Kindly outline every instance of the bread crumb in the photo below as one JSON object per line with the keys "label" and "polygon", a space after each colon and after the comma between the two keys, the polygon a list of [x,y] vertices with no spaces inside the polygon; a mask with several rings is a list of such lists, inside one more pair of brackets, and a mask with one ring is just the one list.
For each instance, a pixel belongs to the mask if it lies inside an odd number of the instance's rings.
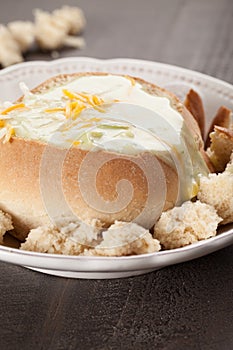
{"label": "bread crumb", "polygon": [[200,177],[200,186],[198,195],[198,199],[203,202],[213,206],[216,210],[219,216],[223,217],[221,224],[225,224],[233,222],[233,164],[231,161],[227,166],[225,171],[223,173],[215,174],[211,174],[207,177]]}
{"label": "bread crumb", "polygon": [[217,214],[215,209],[210,205],[202,203],[199,201],[194,202],[188,201],[183,203],[181,207],[175,207],[163,213],[154,228],[154,238],[158,239],[165,249],[172,249],[182,247],[198,241],[206,239],[216,235],[218,223],[222,220]]}
{"label": "bread crumb", "polygon": [[84,249],[89,247],[89,245],[93,245],[97,238],[98,232],[96,228],[90,226],[83,223],[70,223],[68,224],[64,222],[62,226],[58,226],[50,225],[36,228],[30,231],[25,243],[21,243],[20,249],[27,250],[44,253],[60,254],[69,255],[78,255],[82,253]]}
{"label": "bread crumb", "polygon": [[12,219],[10,215],[0,210],[0,243],[4,242],[3,241],[3,237],[6,232],[13,229]]}
{"label": "bread crumb", "polygon": [[61,56],[60,55],[59,51],[55,50],[54,50],[52,51],[51,52],[51,58],[53,59],[57,59]]}
{"label": "bread crumb", "polygon": [[156,252],[161,249],[160,244],[158,240],[153,238],[149,231],[138,225],[134,223],[122,222],[117,221],[107,230],[102,233],[103,239],[101,243],[94,248],[96,249],[85,250],[83,255],[106,256],[121,256],[136,255]]}

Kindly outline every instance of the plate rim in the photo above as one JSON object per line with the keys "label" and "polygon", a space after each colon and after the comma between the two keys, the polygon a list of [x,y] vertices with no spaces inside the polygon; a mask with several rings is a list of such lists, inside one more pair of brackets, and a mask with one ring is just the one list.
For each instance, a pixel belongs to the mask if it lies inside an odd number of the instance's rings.
{"label": "plate rim", "polygon": [[[57,259],[69,261],[82,261],[89,260],[87,261],[109,262],[109,260],[114,261],[136,261],[138,262],[147,260],[154,257],[169,256],[174,254],[177,255],[182,252],[184,254],[190,251],[196,251],[201,247],[208,246],[222,240],[228,242],[223,246],[230,245],[233,241],[233,225],[228,231],[221,233],[214,237],[196,242],[192,244],[180,248],[138,255],[114,257],[84,256],[75,255],[77,256],[68,255],[43,253],[20,250],[18,249],[0,245],[0,261],[2,252],[5,256],[7,253],[23,257],[30,257],[34,259],[41,258],[47,258],[47,260],[51,260]],[[6,74],[11,74],[26,67],[35,67],[39,65],[48,67],[71,62],[86,61],[90,63],[101,64],[108,63],[119,64],[126,63],[141,65],[146,64],[159,68],[178,71],[178,73],[193,75],[198,78],[221,86],[229,90],[233,94],[233,85],[228,82],[200,72],[175,65],[159,62],[149,60],[125,58],[104,58],[106,59],[80,56],[78,57],[69,57],[61,58],[51,61],[39,60],[20,63],[0,70],[0,77],[2,77]],[[101,271],[100,266],[97,271]],[[18,265],[22,265],[22,263],[17,263]]]}
{"label": "plate rim", "polygon": [[142,59],[132,58],[125,58],[121,57],[113,58],[99,58],[84,56],[72,56],[70,57],[64,57],[52,60],[53,61],[41,60],[27,61],[15,64],[0,70],[0,75],[19,69],[26,66],[35,66],[39,64],[46,65],[55,65],[60,63],[72,61],[74,60],[81,61],[83,60],[92,62],[101,63],[107,62],[112,63],[121,63],[122,61],[126,62],[137,63],[141,63],[143,62],[147,64],[157,65],[166,68],[174,68],[186,72],[198,74],[200,77],[205,78],[203,77],[210,79],[219,83],[223,83],[229,85],[230,88],[233,88],[233,84],[221,79],[201,72],[196,70],[194,70],[176,65],[162,62]]}
{"label": "plate rim", "polygon": [[233,94],[233,85],[229,82],[198,71],[197,70],[193,70],[176,65],[155,61],[140,59],[124,58],[118,57],[120,58],[97,58],[85,56],[73,56],[71,57],[65,57],[57,59],[51,61],[41,60],[29,61],[18,63],[0,70],[0,76],[7,74],[24,67],[31,67],[39,65],[46,66],[54,66],[57,64],[69,62],[74,61],[86,61],[90,62],[103,64],[104,63],[123,63],[121,62],[140,64],[144,63],[148,65],[156,66],[161,67],[164,69],[174,69],[180,72],[187,73],[191,75],[194,74],[199,78],[204,79],[213,83],[222,85],[226,88],[230,89]]}

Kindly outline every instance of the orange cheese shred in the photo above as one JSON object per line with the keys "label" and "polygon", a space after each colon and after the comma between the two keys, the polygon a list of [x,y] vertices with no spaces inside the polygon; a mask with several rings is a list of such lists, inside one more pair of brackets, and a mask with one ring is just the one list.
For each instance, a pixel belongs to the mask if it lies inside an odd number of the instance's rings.
{"label": "orange cheese shred", "polygon": [[4,120],[0,120],[0,126],[1,128],[5,126],[5,121]]}
{"label": "orange cheese shred", "polygon": [[[80,101],[85,108],[92,107],[100,112],[104,113],[105,111],[104,109],[99,107],[102,104],[104,104],[104,100],[99,97],[95,95],[90,95],[85,93],[79,92],[78,93],[72,92],[66,89],[63,89],[63,94],[71,100]],[[80,109],[83,110],[84,108]]]}
{"label": "orange cheese shred", "polygon": [[84,111],[85,107],[86,106],[81,105],[77,105],[76,107],[72,112],[72,119],[74,120],[79,116],[83,109]]}
{"label": "orange cheese shred", "polygon": [[71,116],[71,106],[70,102],[68,102],[66,103],[65,114],[65,115],[68,120]]}
{"label": "orange cheese shred", "polygon": [[72,100],[73,99],[77,99],[78,96],[74,93],[66,89],[64,89],[62,90],[64,95],[70,99]]}
{"label": "orange cheese shred", "polygon": [[65,112],[65,108],[61,108],[57,107],[58,108],[54,108],[46,109],[45,112],[48,113],[52,113],[58,112],[62,111],[60,112]]}
{"label": "orange cheese shred", "polygon": [[102,120],[103,119],[99,118],[94,117],[88,120],[90,122],[98,122]]}
{"label": "orange cheese shred", "polygon": [[26,108],[25,104],[23,103],[18,103],[20,104],[13,105],[7,108],[1,112],[1,115],[6,115],[10,112],[14,110],[19,109]]}
{"label": "orange cheese shred", "polygon": [[8,124],[7,125],[7,132],[3,141],[4,144],[10,141],[11,137],[15,135],[15,131],[13,127]]}
{"label": "orange cheese shred", "polygon": [[81,141],[75,140],[77,141],[73,141],[72,144],[74,146],[79,146],[81,143]]}
{"label": "orange cheese shred", "polygon": [[93,124],[92,123],[88,123],[83,125],[79,128],[83,128],[81,129],[86,128],[93,126]]}

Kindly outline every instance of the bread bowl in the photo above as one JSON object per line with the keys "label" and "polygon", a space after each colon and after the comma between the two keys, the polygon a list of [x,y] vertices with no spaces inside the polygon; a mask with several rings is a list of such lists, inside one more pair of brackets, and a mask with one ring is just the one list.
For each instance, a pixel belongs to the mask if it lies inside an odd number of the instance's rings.
{"label": "bread bowl", "polygon": [[[149,229],[161,212],[197,195],[198,176],[208,174],[208,168],[204,159],[203,143],[198,125],[190,113],[172,93],[138,78],[99,73],[68,74],[52,78],[30,92],[26,91],[24,96],[18,101],[15,109],[7,108],[1,111],[0,148],[0,208],[12,215],[16,234],[19,239],[24,240],[29,230],[56,220],[57,217],[73,214],[87,222],[97,218],[107,227],[116,220],[125,221],[134,221]],[[78,135],[74,123],[80,132],[80,121],[77,117],[67,129],[76,132],[75,136],[65,142],[60,138],[56,139],[58,127],[67,127],[72,118],[66,118],[67,108],[74,100],[69,92],[77,94],[81,100],[86,99],[88,107],[78,111],[82,118],[84,127]],[[116,187],[121,179],[130,181],[134,193],[128,204],[128,187],[123,187],[119,193],[124,196],[121,208],[112,206],[117,197]],[[111,138],[119,139],[110,133],[109,129],[119,131],[123,134],[129,131],[128,135],[119,136],[120,143],[124,137],[129,144],[133,135],[135,148],[116,149],[116,143],[111,144]],[[122,112],[128,111],[132,107],[134,112],[144,113],[145,127],[132,123],[134,115],[130,115],[122,122]],[[159,136],[152,125],[146,125],[146,116],[150,119],[153,114],[156,127],[171,127],[168,134],[166,129]],[[108,138],[101,142],[90,143],[90,131],[97,137],[101,132]],[[157,169],[160,177],[155,178],[154,202],[150,200],[150,186]],[[115,115],[119,106],[123,108],[117,121],[106,123],[108,115]],[[160,196],[160,202],[156,201],[156,191],[159,192],[158,179],[165,187]],[[92,203],[94,184],[98,193],[100,201]],[[85,189],[80,189],[80,172],[82,165],[87,165],[82,175],[81,183]],[[93,166],[96,160],[98,166],[97,173]],[[156,146],[153,150],[151,138],[155,141]],[[87,121],[95,118],[88,127]],[[162,148],[156,149],[159,144],[167,149]],[[149,171],[149,175],[143,173],[145,169]],[[146,139],[150,141],[148,145],[144,144]],[[173,138],[173,131],[175,143],[168,138]],[[56,112],[52,108],[60,108]],[[47,125],[43,125],[46,117]],[[63,136],[71,136],[63,132]],[[98,208],[98,203],[104,205]],[[180,142],[176,143],[178,137]],[[91,182],[85,180],[89,178]]]}

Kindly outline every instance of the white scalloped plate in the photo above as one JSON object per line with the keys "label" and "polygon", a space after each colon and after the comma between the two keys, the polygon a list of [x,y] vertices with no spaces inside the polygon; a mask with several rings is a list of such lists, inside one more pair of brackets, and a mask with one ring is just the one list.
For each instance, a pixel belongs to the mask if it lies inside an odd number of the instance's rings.
{"label": "white scalloped plate", "polygon": [[[140,77],[164,87],[174,92],[182,99],[191,87],[198,91],[203,99],[207,117],[209,121],[221,104],[233,109],[233,86],[227,83],[211,77],[189,70],[165,64],[147,61],[127,59],[100,60],[89,58],[78,58],[71,57],[48,62],[29,62],[16,65],[0,71],[0,101],[13,100],[20,96],[19,82],[23,81],[31,88],[37,85],[52,76],[63,73],[70,73],[84,71],[113,72],[111,73],[127,74]],[[22,251],[6,246],[0,246],[0,260],[27,267],[45,273],[64,277],[81,278],[116,278],[137,275],[159,269],[166,266],[183,262],[203,256],[229,245],[233,243],[233,225],[222,227],[217,236],[182,248],[144,255],[124,257],[87,257],[56,255]]]}

